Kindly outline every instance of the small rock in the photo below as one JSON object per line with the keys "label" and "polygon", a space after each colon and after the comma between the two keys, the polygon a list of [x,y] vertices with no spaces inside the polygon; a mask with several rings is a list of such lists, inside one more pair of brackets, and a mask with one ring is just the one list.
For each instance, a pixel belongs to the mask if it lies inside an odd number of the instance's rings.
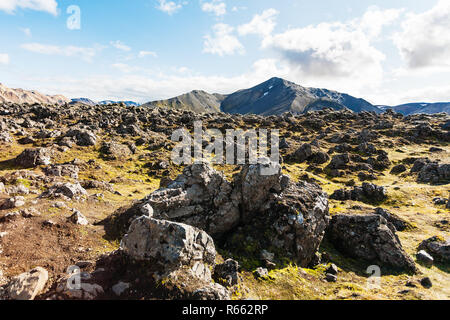
{"label": "small rock", "polygon": [[420,261],[426,264],[427,265],[432,265],[434,262],[434,258],[424,250],[422,250],[418,252],[416,256],[418,261]]}
{"label": "small rock", "polygon": [[337,282],[337,276],[333,274],[327,273],[325,278],[327,282]]}
{"label": "small rock", "polygon": [[43,225],[48,227],[52,227],[56,225],[56,223],[51,220],[47,220],[43,222]]}
{"label": "small rock", "polygon": [[121,281],[112,287],[112,290],[117,296],[121,296],[124,292],[130,288],[130,284],[129,283],[125,283]]}
{"label": "small rock", "polygon": [[337,275],[338,273],[338,269],[336,265],[335,264],[331,264],[329,268],[328,268],[326,272],[329,274],[333,275]]}
{"label": "small rock", "polygon": [[266,251],[265,249],[261,251],[261,258],[264,260],[273,261],[275,256],[275,254],[267,251],[267,249]]}
{"label": "small rock", "polygon": [[426,278],[423,278],[420,282],[423,287],[428,289],[432,287],[432,282],[430,278],[428,277],[424,277]]}
{"label": "small rock", "polygon": [[68,219],[73,223],[79,225],[88,225],[89,223],[86,217],[77,210],[75,209],[73,209],[73,213],[74,212]]}
{"label": "small rock", "polygon": [[254,276],[258,279],[263,279],[269,277],[268,269],[260,267],[253,272]]}

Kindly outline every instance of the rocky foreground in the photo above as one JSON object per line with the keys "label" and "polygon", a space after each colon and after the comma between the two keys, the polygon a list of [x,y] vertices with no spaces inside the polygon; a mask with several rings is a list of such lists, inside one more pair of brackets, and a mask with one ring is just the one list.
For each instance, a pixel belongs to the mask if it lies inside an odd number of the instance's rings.
{"label": "rocky foreground", "polygon": [[[382,114],[326,110],[299,115],[286,114],[267,117],[249,115],[205,114],[146,107],[104,106],[58,106],[0,104],[0,299],[8,299],[412,299],[450,299],[450,244],[449,239],[450,203],[450,118],[447,114],[403,116],[390,110]],[[174,144],[170,139],[174,130],[184,127],[190,130],[199,119],[207,129],[280,129],[282,160],[272,175],[262,175],[260,170],[271,163],[238,166],[198,163],[184,167],[173,164],[170,157]],[[381,276],[374,287],[372,281],[378,271]]]}

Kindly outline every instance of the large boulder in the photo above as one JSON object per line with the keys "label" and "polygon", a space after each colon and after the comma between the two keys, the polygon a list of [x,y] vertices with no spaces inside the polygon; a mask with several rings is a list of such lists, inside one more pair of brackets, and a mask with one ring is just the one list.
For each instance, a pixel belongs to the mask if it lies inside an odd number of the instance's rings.
{"label": "large boulder", "polygon": [[147,261],[160,266],[168,270],[176,270],[184,266],[187,266],[193,269],[199,277],[207,280],[211,280],[211,274],[209,266],[214,266],[216,253],[214,243],[211,237],[203,231],[194,227],[183,224],[162,220],[158,220],[143,216],[134,220],[131,225],[128,234],[124,236],[121,243],[121,247],[128,256],[138,261]]}
{"label": "large boulder", "polygon": [[67,137],[75,139],[77,145],[82,146],[92,146],[96,145],[97,141],[97,137],[92,131],[84,129],[72,129],[66,133],[65,137]]}
{"label": "large boulder", "polygon": [[49,150],[45,148],[31,148],[23,151],[14,161],[16,165],[27,168],[32,168],[41,165],[49,165],[51,162],[51,154]]}
{"label": "large boulder", "polygon": [[431,162],[423,165],[419,172],[418,177],[418,182],[429,183],[445,183],[450,181],[450,164],[440,164],[436,162]]}
{"label": "large boulder", "polygon": [[378,264],[396,269],[405,270],[409,272],[416,272],[416,267],[413,261],[404,251],[398,238],[395,234],[396,230],[394,226],[388,222],[381,215],[373,214],[359,215],[341,214],[333,216],[327,233],[331,241],[337,249],[355,258],[363,259],[371,263]]}
{"label": "large boulder", "polygon": [[[237,249],[245,245],[240,236],[252,236],[257,243],[255,246],[261,249],[270,248],[277,252],[277,259],[289,258],[305,266],[311,261],[320,244],[329,221],[328,202],[327,195],[316,185],[301,182],[297,184],[290,182],[289,177],[281,174],[281,165],[261,160],[261,163],[243,166],[241,172],[235,176],[231,184],[222,175],[206,164],[195,164],[186,168],[180,176],[165,189],[161,189],[148,196],[140,205],[143,213],[144,205],[150,205],[154,210],[153,215],[154,219],[165,219],[195,226],[205,231],[216,239],[225,241],[228,246]],[[261,252],[254,252],[259,258]]]}
{"label": "large boulder", "polygon": [[35,297],[42,292],[48,280],[48,273],[44,268],[38,267],[30,271],[19,275],[11,280],[7,287],[7,294],[10,299],[15,300],[34,300]]}
{"label": "large boulder", "polygon": [[109,160],[113,160],[124,159],[132,155],[130,148],[126,145],[121,144],[113,141],[109,142],[104,142],[101,147],[100,151],[105,159]]}
{"label": "large boulder", "polygon": [[188,224],[199,228],[205,231],[212,236],[219,236],[236,227],[240,220],[239,201],[231,199],[232,190],[232,184],[226,180],[222,173],[217,172],[205,163],[200,163],[186,167],[181,175],[167,187],[156,191],[146,198],[142,206],[149,204],[154,210],[153,216],[157,219],[164,219]]}

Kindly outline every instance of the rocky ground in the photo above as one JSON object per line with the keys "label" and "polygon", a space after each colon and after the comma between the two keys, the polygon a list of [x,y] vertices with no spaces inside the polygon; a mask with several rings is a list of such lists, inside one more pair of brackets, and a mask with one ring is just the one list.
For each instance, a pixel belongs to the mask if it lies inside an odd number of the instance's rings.
{"label": "rocky ground", "polygon": [[[298,116],[287,114],[269,117],[195,113],[119,105],[59,107],[9,104],[0,106],[0,299],[450,299],[450,200],[450,118],[447,114],[403,116],[390,111],[383,114],[325,110]],[[260,170],[269,164],[239,166],[198,164],[181,168],[170,161],[172,132],[181,127],[192,128],[195,120],[201,120],[207,129],[279,129],[282,137],[280,144],[283,161],[272,176],[262,176]],[[371,277],[378,269],[382,273],[377,286]]]}

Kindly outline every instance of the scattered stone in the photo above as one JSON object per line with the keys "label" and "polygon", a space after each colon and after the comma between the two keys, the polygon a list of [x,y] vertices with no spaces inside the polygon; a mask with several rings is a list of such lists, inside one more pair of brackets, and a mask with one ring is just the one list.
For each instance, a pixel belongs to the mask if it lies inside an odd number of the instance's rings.
{"label": "scattered stone", "polygon": [[69,183],[56,183],[45,192],[41,194],[41,198],[56,198],[62,196],[66,197],[73,200],[79,200],[83,196],[88,196],[87,191],[78,183],[73,184]]}
{"label": "scattered stone", "polygon": [[326,269],[326,273],[333,275],[337,275],[338,273],[338,268],[335,264],[331,264],[327,270]]}
{"label": "scattered stone", "polygon": [[6,210],[7,209],[12,209],[21,207],[25,205],[25,198],[22,196],[16,196],[11,198],[10,198],[5,201],[4,202],[0,207],[0,209]]}
{"label": "scattered stone", "polygon": [[265,279],[269,277],[269,274],[267,269],[266,268],[258,267],[253,273],[255,277],[255,278],[260,279]]}

